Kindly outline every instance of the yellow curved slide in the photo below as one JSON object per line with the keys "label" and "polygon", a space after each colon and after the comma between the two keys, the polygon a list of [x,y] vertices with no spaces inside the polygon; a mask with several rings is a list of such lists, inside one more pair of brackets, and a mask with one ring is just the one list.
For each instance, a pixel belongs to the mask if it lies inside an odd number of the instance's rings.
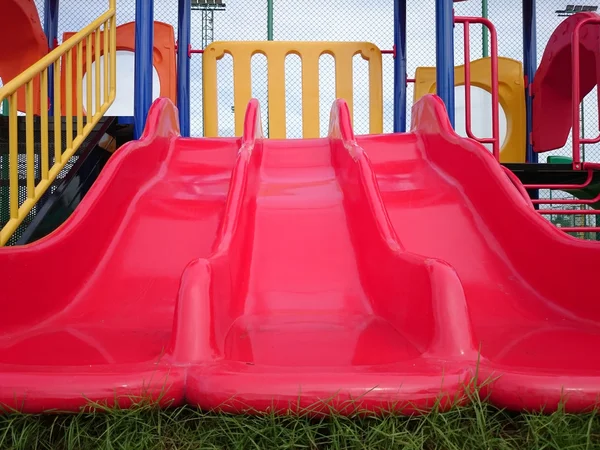
{"label": "yellow curved slide", "polygon": [[[500,159],[503,163],[512,163],[525,162],[526,126],[524,79],[523,67],[520,61],[504,57],[499,57],[498,66],[499,90],[499,102],[506,116],[507,127],[504,142],[501,148]],[[436,89],[436,67],[417,67],[415,74],[415,81],[413,101],[417,101],[426,94],[435,93]],[[491,62],[489,57],[471,61],[471,85],[485,90],[491,93]],[[464,72],[464,65],[455,67],[455,86],[465,85]]]}

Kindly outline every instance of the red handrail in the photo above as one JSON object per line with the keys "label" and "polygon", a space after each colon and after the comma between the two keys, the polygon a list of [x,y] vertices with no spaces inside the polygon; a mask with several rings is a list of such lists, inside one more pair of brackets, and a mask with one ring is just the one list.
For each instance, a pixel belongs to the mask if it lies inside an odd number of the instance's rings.
{"label": "red handrail", "polygon": [[576,24],[571,38],[572,62],[572,119],[573,123],[572,128],[573,160],[573,167],[578,170],[582,168],[581,163],[581,150],[580,145],[587,143],[592,144],[600,142],[600,135],[595,138],[582,138],[580,135],[580,111],[579,107],[580,89],[580,49],[579,47],[581,27],[588,24],[600,24],[600,17],[589,17],[582,20]]}
{"label": "red handrail", "polygon": [[[455,23],[462,23],[464,31],[464,60],[465,82],[465,100],[466,120],[465,127],[468,137],[477,141],[483,144],[487,143],[491,143],[494,157],[498,160],[500,159],[499,113],[498,72],[498,55],[497,32],[492,22],[486,18],[478,17],[464,17],[456,16],[454,19]],[[490,33],[491,53],[491,73],[492,117],[492,138],[477,138],[473,133],[471,127],[471,94],[470,90],[471,86],[470,67],[470,39],[469,24],[480,24],[488,28]]]}

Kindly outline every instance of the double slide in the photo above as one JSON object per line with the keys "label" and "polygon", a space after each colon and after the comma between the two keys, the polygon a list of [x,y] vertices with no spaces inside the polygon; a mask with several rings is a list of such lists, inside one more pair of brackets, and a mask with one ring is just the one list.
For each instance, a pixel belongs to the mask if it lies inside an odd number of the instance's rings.
{"label": "double slide", "polygon": [[443,408],[465,399],[465,392],[479,382],[495,404],[512,408],[554,409],[562,401],[573,412],[595,406],[600,388],[600,360],[593,355],[600,344],[600,302],[593,283],[600,245],[571,238],[540,217],[518,187],[484,147],[452,132],[441,99],[427,94],[414,107],[411,133],[354,137],[347,105],[340,99],[333,105],[328,138],[279,140],[263,139],[257,101],[249,104],[242,138],[180,138],[176,108],[164,97],[153,103],[142,138],[119,148],[73,215],[55,233],[27,246],[0,249],[0,272],[5,280],[1,293],[0,358],[0,404],[32,413],[49,409],[76,410],[91,401],[127,406],[139,396],[148,396],[166,404],[188,404],[231,411],[314,408],[346,412],[356,409],[428,410],[439,400]]}

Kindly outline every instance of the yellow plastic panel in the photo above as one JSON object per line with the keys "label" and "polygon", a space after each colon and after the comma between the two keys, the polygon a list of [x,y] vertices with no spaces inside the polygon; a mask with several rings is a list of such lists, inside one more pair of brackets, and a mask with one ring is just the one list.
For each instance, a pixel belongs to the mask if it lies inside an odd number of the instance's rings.
{"label": "yellow plastic panel", "polygon": [[[507,125],[506,138],[501,148],[500,161],[504,163],[525,162],[526,126],[525,94],[524,87],[524,74],[521,62],[509,58],[499,57],[498,65],[499,93],[499,102],[506,115]],[[418,67],[415,74],[415,85],[413,98],[414,103],[426,94],[436,92],[436,67]],[[491,58],[482,58],[471,62],[471,85],[485,90],[491,93]],[[464,66],[455,66],[455,86],[465,85],[464,72]]]}
{"label": "yellow plastic panel", "polygon": [[233,57],[234,87],[235,135],[241,136],[246,105],[252,97],[251,78],[251,62],[252,56],[259,53],[266,56],[268,67],[268,84],[269,130],[270,138],[286,138],[285,58],[291,54],[299,55],[302,63],[302,104],[303,138],[319,137],[320,124],[319,117],[319,58],[324,54],[332,54],[336,65],[335,81],[337,98],[343,98],[348,104],[352,114],[353,100],[353,57],[359,53],[369,64],[370,96],[369,129],[372,134],[383,133],[382,57],[380,49],[372,43],[364,42],[243,41],[221,41],[210,44],[203,53],[204,133],[207,137],[218,137],[217,63],[226,53]]}

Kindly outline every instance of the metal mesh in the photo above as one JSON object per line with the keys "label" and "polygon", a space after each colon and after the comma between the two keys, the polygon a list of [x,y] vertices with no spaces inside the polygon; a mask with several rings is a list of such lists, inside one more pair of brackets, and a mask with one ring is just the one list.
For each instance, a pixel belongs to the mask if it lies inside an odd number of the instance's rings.
{"label": "metal mesh", "polygon": [[[331,0],[327,2],[312,0],[274,0],[273,36],[275,40],[348,40],[371,41],[382,49],[391,49],[393,44],[393,0],[366,2],[362,0]],[[267,0],[228,0],[224,11],[192,11],[192,48],[201,49],[212,40],[266,40],[268,27]],[[409,1],[407,27],[407,77],[412,78],[418,66],[435,66],[435,4],[433,0],[423,2]],[[500,55],[522,61],[522,0],[490,0],[488,13],[497,30]],[[286,63],[286,100],[287,132],[289,137],[300,137],[302,132],[300,75],[302,67],[298,57],[290,56]],[[218,64],[219,135],[230,136],[234,133],[232,60],[226,55]],[[83,9],[80,0],[62,0],[58,34],[79,29],[104,10],[106,2],[87,2]],[[537,57],[539,63],[551,34],[563,19],[555,11],[564,8],[565,4],[558,0],[548,0],[537,4]],[[358,134],[368,131],[368,76],[366,63],[357,57],[355,61],[354,76],[355,126]],[[194,54],[191,61],[191,133],[195,136],[203,135],[202,100],[202,55]],[[330,56],[323,55],[320,66],[321,133],[326,134],[330,106],[335,97],[334,62]],[[252,66],[252,94],[260,100],[264,126],[268,123],[266,60],[262,55],[255,55]],[[384,131],[391,132],[393,125],[393,60],[391,55],[383,55]],[[593,138],[597,133],[598,115],[597,95],[595,90],[584,99],[582,135]],[[177,27],[177,2],[155,1],[155,19]],[[118,24],[133,21],[135,16],[135,0],[118,0]],[[470,30],[471,59],[481,58],[482,54],[482,27],[472,26]],[[458,2],[454,6],[457,15],[481,16],[481,1]],[[463,29],[458,25],[455,29],[455,64],[463,64]],[[600,162],[600,144],[584,146],[583,157],[586,161]],[[563,148],[539,155],[540,162],[545,162],[550,155],[571,156],[571,138]],[[575,225],[580,218],[572,216],[554,216],[549,219],[557,223]],[[408,84],[407,124],[409,124],[414,85]],[[43,0],[36,0],[39,11],[43,17]],[[550,198],[550,191],[540,191],[541,198]],[[570,198],[568,194],[555,191],[554,196]]]}

